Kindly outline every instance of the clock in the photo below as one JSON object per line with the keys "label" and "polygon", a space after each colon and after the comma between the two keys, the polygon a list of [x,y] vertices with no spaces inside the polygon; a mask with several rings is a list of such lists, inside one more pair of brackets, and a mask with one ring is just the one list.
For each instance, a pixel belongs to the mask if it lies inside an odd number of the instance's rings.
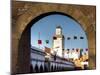
{"label": "clock", "polygon": [[61,34],[61,29],[56,29],[56,34],[59,35]]}

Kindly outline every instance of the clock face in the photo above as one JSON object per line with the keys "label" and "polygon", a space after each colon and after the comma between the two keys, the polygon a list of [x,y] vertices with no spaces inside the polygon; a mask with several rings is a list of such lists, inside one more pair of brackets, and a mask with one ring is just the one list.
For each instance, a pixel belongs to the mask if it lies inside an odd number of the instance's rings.
{"label": "clock face", "polygon": [[61,34],[61,29],[56,29],[56,34],[58,34],[56,35]]}

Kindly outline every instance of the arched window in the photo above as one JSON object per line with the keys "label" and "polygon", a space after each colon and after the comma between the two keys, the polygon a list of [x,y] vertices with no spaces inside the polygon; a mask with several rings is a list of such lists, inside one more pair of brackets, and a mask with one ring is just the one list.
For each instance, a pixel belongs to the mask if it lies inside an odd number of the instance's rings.
{"label": "arched window", "polygon": [[37,64],[35,66],[35,72],[38,73],[39,72],[39,68]]}
{"label": "arched window", "polygon": [[41,64],[40,68],[40,72],[43,72],[44,70],[42,64]]}
{"label": "arched window", "polygon": [[51,71],[54,71],[53,64],[51,67]]}

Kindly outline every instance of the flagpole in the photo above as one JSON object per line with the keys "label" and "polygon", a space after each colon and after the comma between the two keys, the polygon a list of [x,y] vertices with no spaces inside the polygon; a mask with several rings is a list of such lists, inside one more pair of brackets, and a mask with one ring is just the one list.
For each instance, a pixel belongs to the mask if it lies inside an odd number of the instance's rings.
{"label": "flagpole", "polygon": [[[39,33],[39,41],[40,39],[40,31]],[[40,48],[40,43],[39,45],[39,50]]]}
{"label": "flagpole", "polygon": [[[70,40],[72,39],[69,39],[69,49],[71,53],[71,41]],[[70,35],[70,37],[71,37],[71,36]]]}
{"label": "flagpole", "polygon": [[68,37],[67,36],[67,40],[69,43],[69,48],[67,45],[67,49],[69,49],[68,52],[68,61],[69,59],[69,54],[71,49],[70,48],[70,39],[72,38]]}

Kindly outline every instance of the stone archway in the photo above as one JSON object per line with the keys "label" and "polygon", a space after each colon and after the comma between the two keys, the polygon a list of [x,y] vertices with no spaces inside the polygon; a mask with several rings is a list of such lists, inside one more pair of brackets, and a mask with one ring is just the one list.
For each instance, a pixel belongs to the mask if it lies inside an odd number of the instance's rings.
{"label": "stone archway", "polygon": [[[29,43],[28,41],[30,40],[26,40],[24,39],[29,39],[29,37],[26,37],[30,35],[29,33],[30,28],[27,28],[31,26],[28,26],[31,21],[38,16],[45,13],[52,12],[59,12],[70,15],[71,16],[79,23],[86,33],[88,41],[89,51],[89,57],[90,57],[89,59],[90,69],[95,69],[96,63],[95,64],[96,56],[96,48],[95,44],[96,44],[95,38],[96,40],[95,34],[96,36],[95,25],[96,20],[95,22],[96,17],[95,19],[96,14],[95,16],[96,11],[95,6],[83,6],[77,5],[73,6],[75,5],[58,4],[42,3],[41,3],[19,2],[14,1],[13,3],[12,1],[12,7],[13,5],[12,12],[12,22],[13,20],[12,25],[12,66],[11,70],[12,68],[12,73],[26,73],[24,72],[28,73],[30,71],[29,66],[29,56],[28,57],[27,53],[29,54],[29,51],[27,49],[29,49],[30,45]],[[23,64],[23,68],[28,67],[25,69],[21,69],[22,65],[21,67],[23,60],[24,62],[24,58],[27,59],[24,65]],[[21,49],[24,45],[24,47],[26,46],[27,48],[26,47],[24,51],[21,51]],[[20,44],[22,45],[20,49],[19,50]],[[28,42],[27,44],[24,44],[26,42]],[[26,30],[26,28],[29,29],[29,30]],[[23,44],[22,42],[23,42],[24,42]],[[29,45],[27,46],[25,45]]]}

